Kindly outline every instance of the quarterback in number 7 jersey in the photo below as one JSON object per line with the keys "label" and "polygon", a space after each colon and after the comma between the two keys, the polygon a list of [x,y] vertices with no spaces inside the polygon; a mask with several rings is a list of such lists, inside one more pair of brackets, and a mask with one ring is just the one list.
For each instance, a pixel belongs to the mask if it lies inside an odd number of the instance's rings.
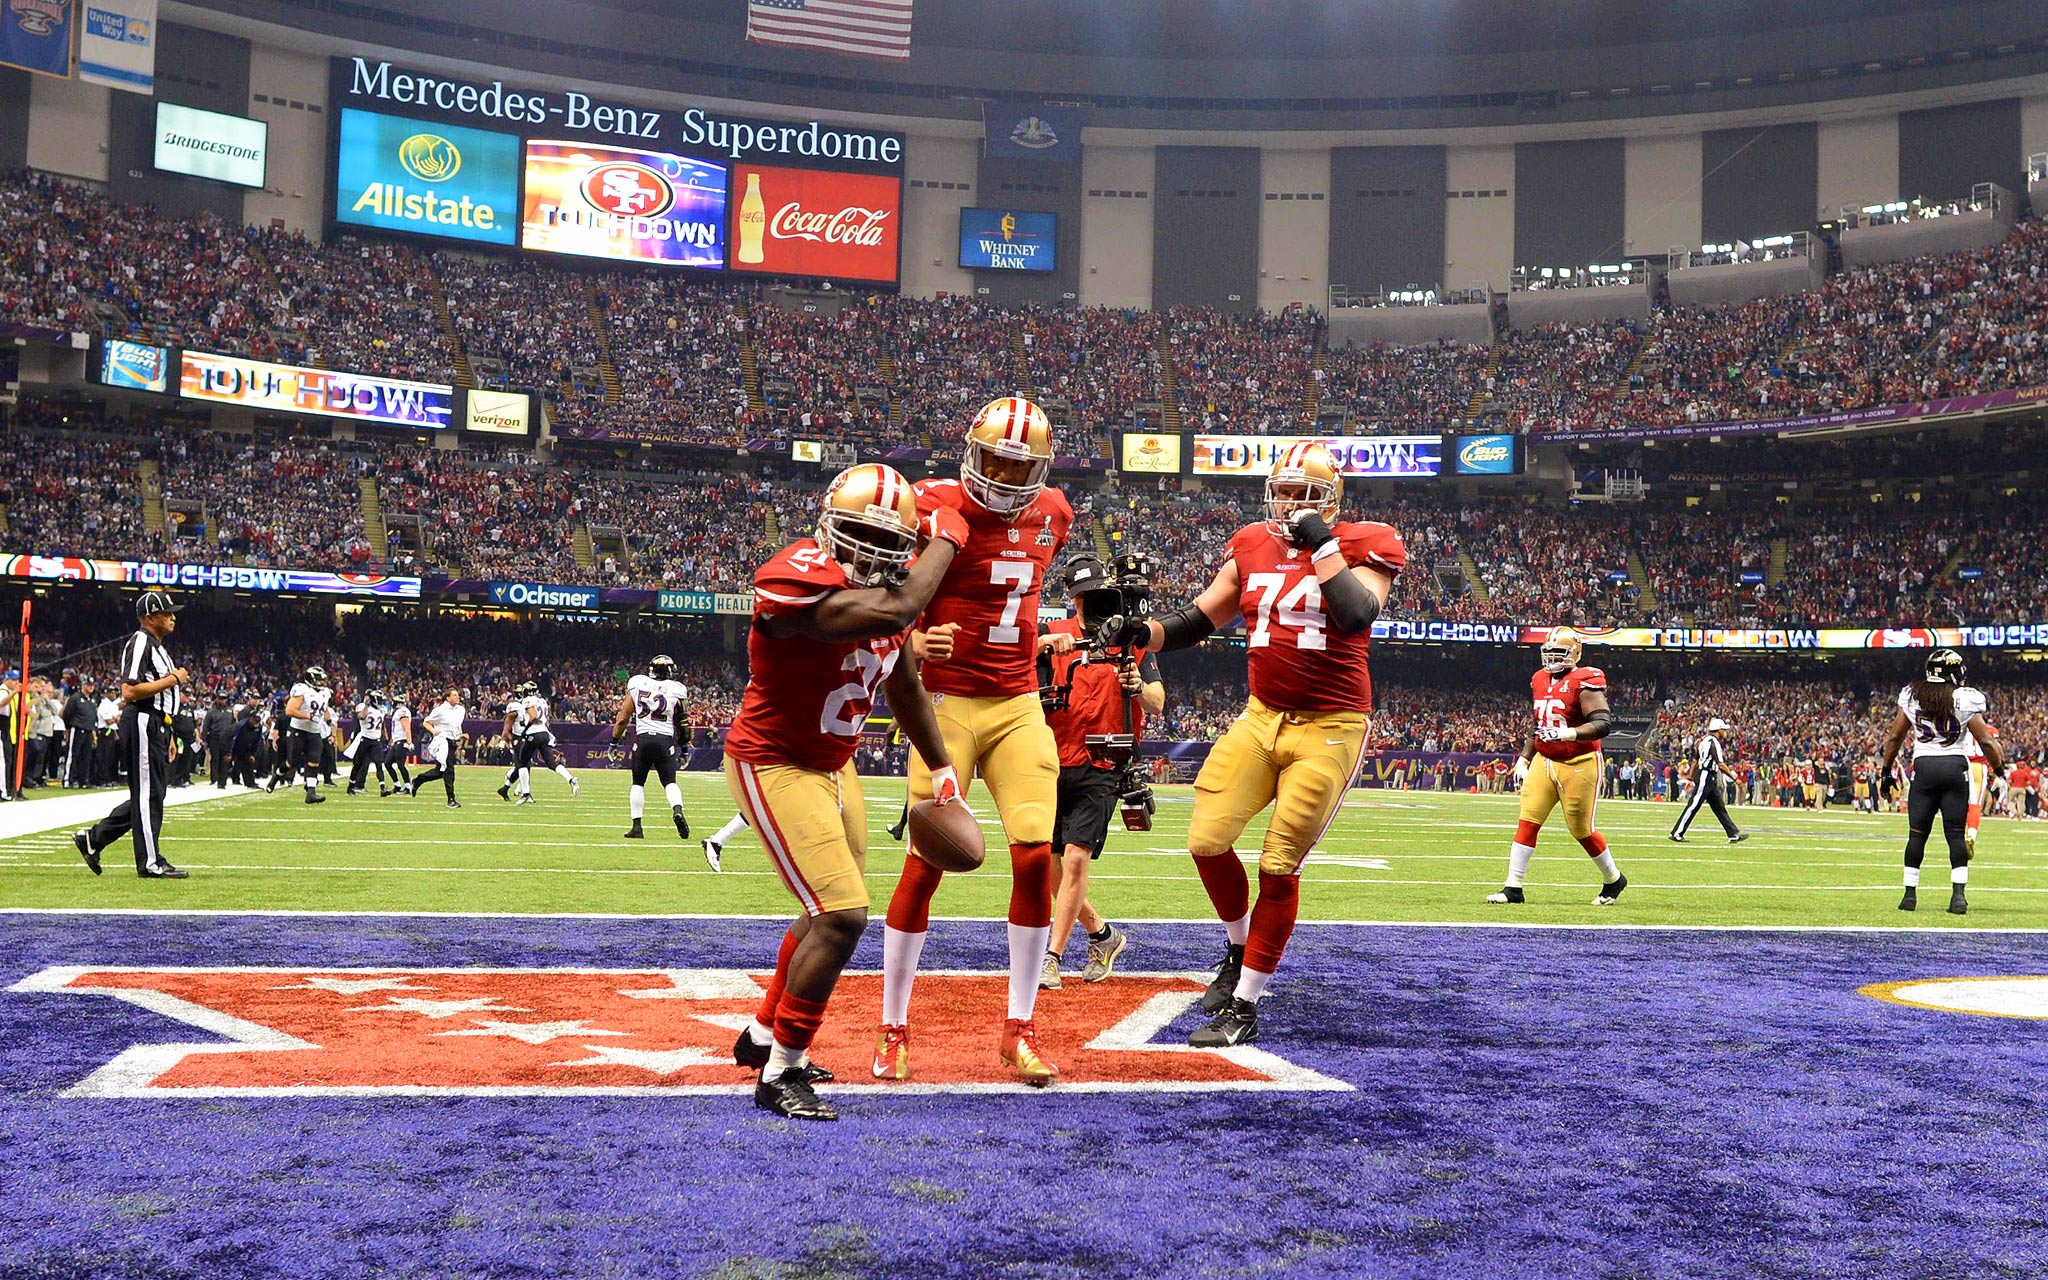
{"label": "quarterback in number 7 jersey", "polygon": [[892,712],[932,768],[937,804],[960,803],[960,788],[906,637],[953,559],[957,540],[930,540],[911,566],[921,530],[910,484],[890,467],[868,463],[841,472],[826,495],[816,538],[799,540],[771,557],[754,575],[754,622],[749,638],[749,680],[725,746],[724,772],[733,797],[803,912],[784,937],[773,978],[757,1016],[735,1044],[735,1062],[761,1070],[755,1104],[788,1118],[830,1121],[837,1113],[813,1089],[832,1075],[806,1056],[837,980],[865,928],[869,899],[863,878],[868,824],[859,782],[851,762],[878,688],[886,688]]}
{"label": "quarterback in number 7 jersey", "polygon": [[[1244,712],[1214,745],[1196,780],[1188,846],[1228,938],[1224,962],[1201,1002],[1215,1020],[1189,1037],[1193,1045],[1221,1048],[1257,1037],[1256,1008],[1295,928],[1301,864],[1331,824],[1360,768],[1368,740],[1371,696],[1368,656],[1371,628],[1406,561],[1400,534],[1384,523],[1339,521],[1343,485],[1334,457],[1320,441],[1298,441],[1281,451],[1265,485],[1266,518],[1234,533],[1215,579],[1192,603],[1159,619],[1124,622],[1117,640],[1155,650],[1190,646],[1239,615],[1245,620],[1250,699]],[[1261,849],[1256,907],[1234,845],[1251,818],[1271,805],[1273,810]]]}
{"label": "quarterback in number 7 jersey", "polygon": [[1497,904],[1524,903],[1524,881],[1541,828],[1553,809],[1562,808],[1566,827],[1596,865],[1604,884],[1593,904],[1613,906],[1628,883],[1594,824],[1602,767],[1601,744],[1611,721],[1605,673],[1598,668],[1581,665],[1582,639],[1571,627],[1554,627],[1538,651],[1542,666],[1531,678],[1534,727],[1514,768],[1521,796],[1519,820],[1511,848],[1507,881],[1486,901]]}
{"label": "quarterback in number 7 jersey", "polygon": [[[1057,794],[1058,750],[1037,696],[1036,654],[1039,601],[1047,569],[1064,546],[1074,514],[1062,493],[1046,485],[1052,459],[1052,431],[1044,412],[1027,399],[1011,396],[984,405],[967,431],[959,481],[925,481],[918,485],[918,511],[944,527],[936,536],[958,538],[961,547],[923,618],[925,629],[954,628],[952,655],[925,672],[950,756],[967,784],[978,774],[992,795],[1011,850],[1013,881],[1009,912],[1010,980],[998,1054],[1027,1084],[1050,1085],[1058,1071],[1038,1053],[1033,1022],[1041,964],[1049,939],[1056,879],[1051,847]],[[941,872],[916,855],[914,844],[888,909],[885,933],[882,1025],[873,1070],[877,1078],[902,1080],[910,1075],[908,1016],[912,986]],[[933,795],[931,770],[921,749],[911,759],[908,793],[913,804]]]}

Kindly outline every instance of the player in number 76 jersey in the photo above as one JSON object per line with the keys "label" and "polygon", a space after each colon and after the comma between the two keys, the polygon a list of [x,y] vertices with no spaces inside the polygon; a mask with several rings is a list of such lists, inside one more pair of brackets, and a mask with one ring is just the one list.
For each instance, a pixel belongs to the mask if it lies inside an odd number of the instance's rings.
{"label": "player in number 76 jersey", "polygon": [[[890,709],[932,767],[938,804],[960,802],[960,787],[912,655],[904,653],[909,629],[934,593],[964,535],[938,536],[943,519],[920,526],[912,486],[890,467],[866,463],[841,473],[826,495],[816,538],[799,540],[774,555],[756,572],[754,620],[748,643],[750,673],[742,704],[726,741],[724,772],[733,797],[804,913],[786,934],[770,986],[756,1019],[735,1044],[735,1061],[762,1070],[755,1103],[784,1117],[827,1121],[837,1115],[811,1088],[831,1074],[807,1063],[807,1051],[837,980],[865,928],[869,900],[863,877],[868,825],[859,781],[851,762],[878,687],[886,687]],[[929,538],[906,574],[922,531]]]}
{"label": "player in number 76 jersey", "polygon": [[[1277,967],[1296,921],[1300,866],[1330,825],[1359,770],[1369,737],[1371,687],[1367,661],[1371,628],[1406,560],[1400,535],[1384,523],[1339,521],[1343,485],[1334,456],[1323,443],[1307,439],[1287,446],[1276,460],[1264,489],[1267,517],[1234,533],[1215,579],[1191,604],[1155,620],[1124,622],[1113,642],[1169,650],[1193,645],[1238,615],[1246,620],[1250,698],[1246,710],[1214,745],[1198,776],[1189,832],[1190,854],[1229,938],[1224,962],[1201,1002],[1215,1020],[1190,1035],[1190,1044],[1207,1047],[1238,1045],[1257,1036],[1256,1004]],[[1246,872],[1233,846],[1250,819],[1270,805],[1274,807],[1260,853],[1258,904],[1251,906]]]}

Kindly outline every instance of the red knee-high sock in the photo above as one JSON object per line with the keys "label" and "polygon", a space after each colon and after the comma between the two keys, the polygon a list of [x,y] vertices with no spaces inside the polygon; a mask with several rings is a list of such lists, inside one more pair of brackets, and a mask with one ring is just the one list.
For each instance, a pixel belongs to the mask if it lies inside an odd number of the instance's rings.
{"label": "red knee-high sock", "polygon": [[1513,843],[1533,848],[1536,844],[1541,830],[1540,824],[1522,820],[1518,823]]}
{"label": "red knee-high sock", "polygon": [[1244,866],[1233,849],[1219,855],[1196,856],[1194,860],[1202,883],[1220,919],[1226,923],[1243,919],[1250,909],[1249,881]]}
{"label": "red knee-high sock", "polygon": [[1011,843],[1013,883],[1008,919],[1011,924],[1032,928],[1050,927],[1056,886],[1055,869],[1049,841],[1030,844]]}
{"label": "red knee-high sock", "polygon": [[1298,912],[1299,875],[1280,876],[1261,870],[1259,894],[1251,913],[1250,931],[1244,957],[1244,967],[1264,973],[1274,973],[1294,929]]}
{"label": "red knee-high sock", "polygon": [[792,1049],[807,1049],[813,1041],[826,1010],[826,1002],[810,1000],[785,992],[780,1003],[774,1028],[775,1039],[779,1043]]}
{"label": "red knee-high sock", "polygon": [[886,916],[887,927],[903,932],[922,933],[928,929],[930,904],[943,877],[943,873],[913,853],[906,857],[904,869],[891,899]]}
{"label": "red knee-high sock", "polygon": [[778,1005],[784,993],[788,969],[792,958],[800,943],[793,930],[786,933],[780,945],[776,967],[755,1019],[764,1027],[774,1029]]}
{"label": "red knee-high sock", "polygon": [[1578,841],[1589,857],[1597,858],[1608,851],[1608,845],[1603,836],[1596,831],[1584,837],[1579,837]]}

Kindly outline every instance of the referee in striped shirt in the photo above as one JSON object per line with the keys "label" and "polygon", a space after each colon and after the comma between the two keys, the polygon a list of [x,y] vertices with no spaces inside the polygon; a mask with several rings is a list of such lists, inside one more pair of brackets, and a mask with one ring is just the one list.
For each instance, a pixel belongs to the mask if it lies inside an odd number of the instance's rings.
{"label": "referee in striped shirt", "polygon": [[1749,836],[1739,830],[1729,813],[1723,794],[1723,782],[1734,782],[1734,774],[1727,764],[1724,747],[1718,735],[1731,729],[1722,718],[1713,717],[1694,745],[1693,792],[1668,838],[1675,842],[1686,843],[1686,833],[1703,803],[1709,806],[1723,828],[1731,844],[1744,842]]}
{"label": "referee in striped shirt", "polygon": [[171,723],[181,707],[181,687],[191,679],[186,669],[173,664],[162,642],[174,631],[179,606],[166,591],[144,591],[135,604],[140,627],[123,649],[120,670],[121,712],[117,745],[128,763],[128,798],[95,826],[74,832],[73,840],[89,870],[101,875],[100,852],[127,833],[133,833],[137,871],[142,878],[187,879],[188,873],[164,860],[159,849],[163,807],[169,780]]}

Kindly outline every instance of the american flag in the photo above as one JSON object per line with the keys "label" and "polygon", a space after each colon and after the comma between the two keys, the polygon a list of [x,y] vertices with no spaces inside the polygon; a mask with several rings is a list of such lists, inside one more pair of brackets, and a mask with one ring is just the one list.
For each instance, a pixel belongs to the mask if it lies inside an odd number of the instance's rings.
{"label": "american flag", "polygon": [[751,42],[781,47],[822,49],[850,55],[888,59],[908,59],[913,0],[749,0],[746,38]]}

